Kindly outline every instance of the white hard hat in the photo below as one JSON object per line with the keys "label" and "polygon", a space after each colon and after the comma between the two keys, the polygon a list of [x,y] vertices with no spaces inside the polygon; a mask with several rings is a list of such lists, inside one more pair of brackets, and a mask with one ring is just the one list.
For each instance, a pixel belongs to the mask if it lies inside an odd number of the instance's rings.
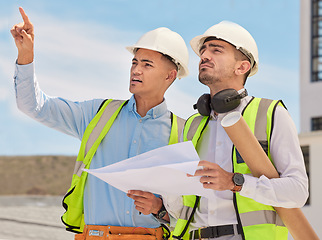
{"label": "white hard hat", "polygon": [[257,46],[255,41],[249,32],[245,29],[239,25],[235,23],[227,21],[223,21],[211,27],[202,35],[193,38],[190,42],[191,47],[198,56],[200,56],[199,51],[205,40],[209,37],[215,37],[222,40],[228,42],[233,45],[245,55],[249,58],[252,65],[250,74],[248,75],[250,76],[254,75],[258,70],[258,51]]}
{"label": "white hard hat", "polygon": [[146,33],[140,38],[136,44],[125,48],[135,55],[136,49],[142,48],[151,50],[156,51],[169,56],[173,59],[173,62],[177,65],[178,69],[178,74],[177,76],[179,79],[188,75],[189,73],[188,68],[188,64],[189,56],[187,47],[184,40],[178,33],[174,32],[169,29],[164,27],[161,27],[154,30],[150,31]]}

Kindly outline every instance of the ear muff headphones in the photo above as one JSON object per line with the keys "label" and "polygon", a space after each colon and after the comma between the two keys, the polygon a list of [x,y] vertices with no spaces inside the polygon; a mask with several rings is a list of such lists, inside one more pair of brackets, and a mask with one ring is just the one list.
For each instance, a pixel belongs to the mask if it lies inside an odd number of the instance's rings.
{"label": "ear muff headphones", "polygon": [[234,89],[225,89],[217,93],[211,98],[210,94],[204,94],[198,99],[197,103],[193,105],[193,108],[198,110],[199,113],[204,116],[209,116],[211,112],[211,110],[213,110],[217,113],[225,113],[235,109],[236,108],[240,105],[240,100],[248,95],[246,89],[241,93],[240,94]]}

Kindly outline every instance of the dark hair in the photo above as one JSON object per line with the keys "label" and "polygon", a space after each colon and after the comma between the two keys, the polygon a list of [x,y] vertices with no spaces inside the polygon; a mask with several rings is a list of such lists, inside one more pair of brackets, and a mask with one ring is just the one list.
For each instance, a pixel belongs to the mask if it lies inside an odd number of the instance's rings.
{"label": "dark hair", "polygon": [[163,56],[164,57],[167,59],[175,66],[177,71],[178,71],[178,67],[179,69],[178,65],[180,65],[180,63],[176,63],[176,61],[170,56],[166,54],[164,54],[160,52]]}

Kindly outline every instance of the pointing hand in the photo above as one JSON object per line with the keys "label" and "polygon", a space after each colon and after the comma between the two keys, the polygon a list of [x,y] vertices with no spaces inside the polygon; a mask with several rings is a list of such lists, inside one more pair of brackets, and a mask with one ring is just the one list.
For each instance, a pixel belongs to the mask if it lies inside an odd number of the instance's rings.
{"label": "pointing hand", "polygon": [[33,25],[24,11],[22,7],[20,7],[19,10],[21,14],[23,20],[24,21],[20,23],[13,26],[11,30],[11,33],[15,41],[18,51],[18,58],[17,63],[20,64],[27,64],[32,62],[33,60],[34,50],[33,52],[34,44],[34,30]]}

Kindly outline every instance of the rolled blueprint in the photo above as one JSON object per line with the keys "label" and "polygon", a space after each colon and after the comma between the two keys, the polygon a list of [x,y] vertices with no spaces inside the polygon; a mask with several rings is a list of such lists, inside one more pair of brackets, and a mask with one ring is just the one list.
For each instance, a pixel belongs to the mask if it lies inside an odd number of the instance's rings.
{"label": "rolled blueprint", "polygon": [[[280,177],[278,173],[248,126],[246,122],[239,112],[233,112],[226,115],[222,120],[221,124],[240,154],[250,170],[253,176],[258,177],[264,175],[269,178],[276,178]],[[301,210],[302,209],[296,208],[287,209],[289,208],[274,207],[276,211],[295,240],[301,240],[305,239],[310,240],[319,240],[319,238]]]}

